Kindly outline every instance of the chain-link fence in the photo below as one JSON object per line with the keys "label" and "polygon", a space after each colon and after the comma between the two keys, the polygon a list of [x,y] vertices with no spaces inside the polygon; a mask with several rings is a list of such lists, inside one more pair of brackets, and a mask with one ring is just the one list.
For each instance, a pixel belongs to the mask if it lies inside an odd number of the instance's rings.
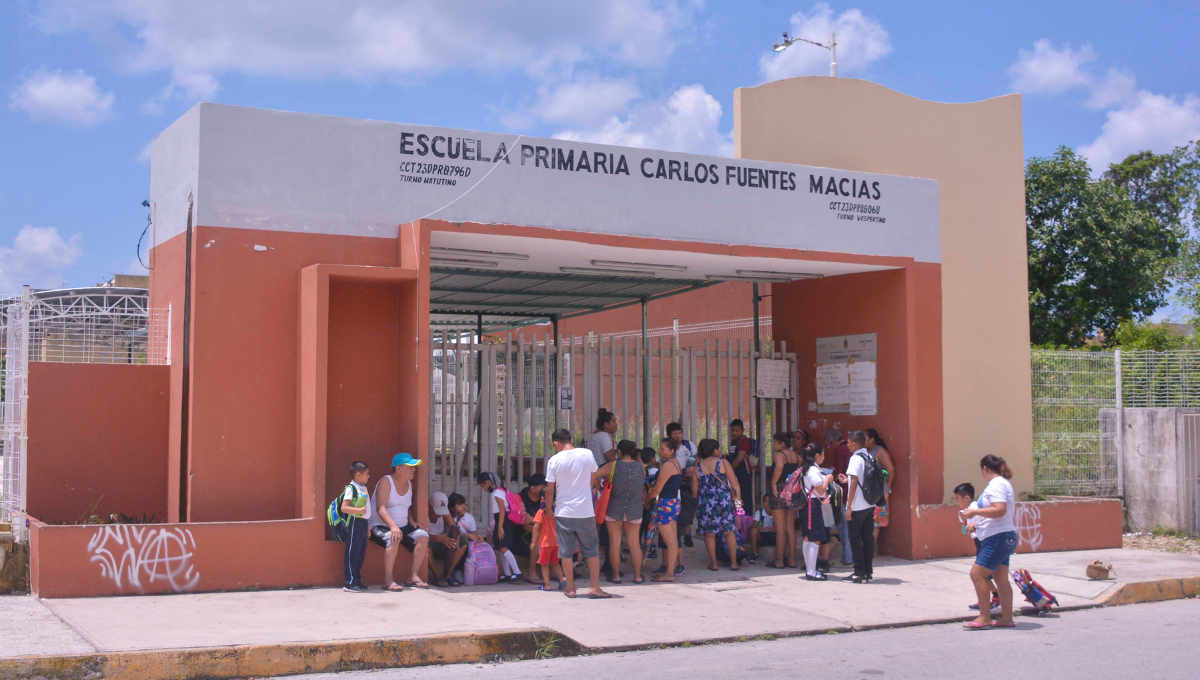
{"label": "chain-link fence", "polygon": [[1122,406],[1126,408],[1200,407],[1200,350],[1158,351],[1034,350],[1032,354],[1032,393],[1035,488],[1038,493],[1048,495],[1117,496],[1119,492],[1118,453],[1118,428],[1115,418],[1101,418],[1101,409]]}

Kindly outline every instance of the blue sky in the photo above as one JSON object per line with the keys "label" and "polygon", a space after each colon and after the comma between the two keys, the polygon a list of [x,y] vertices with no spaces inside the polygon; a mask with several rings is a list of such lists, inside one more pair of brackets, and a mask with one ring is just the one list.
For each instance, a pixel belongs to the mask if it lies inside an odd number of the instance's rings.
{"label": "blue sky", "polygon": [[476,2],[181,0],[28,0],[0,4],[0,83],[5,101],[0,124],[0,294],[26,283],[39,287],[94,284],[116,272],[137,273],[136,244],[146,222],[149,170],[145,150],[153,137],[198,100],[348,116],[560,137],[717,154],[731,154],[732,90],[781,77],[828,73],[828,52],[803,44],[774,56],[769,47],[782,31],[817,39],[838,31],[840,75],[864,78],[918,97],[959,103],[1022,91],[1026,155],[1047,155],[1060,145],[1075,147],[1099,165],[1145,147],[1160,152],[1200,136],[1200,49],[1194,31],[1200,20],[1196,3],[1039,2],[979,3],[802,3],[775,1],[728,3],[644,0]]}

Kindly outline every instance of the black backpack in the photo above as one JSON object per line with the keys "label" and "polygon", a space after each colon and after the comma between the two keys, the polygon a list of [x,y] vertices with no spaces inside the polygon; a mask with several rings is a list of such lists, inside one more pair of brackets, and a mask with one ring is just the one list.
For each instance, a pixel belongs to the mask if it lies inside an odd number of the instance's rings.
{"label": "black backpack", "polygon": [[864,457],[864,467],[863,478],[858,481],[864,500],[873,505],[883,508],[884,502],[886,479],[885,471],[872,454],[864,450],[855,454]]}

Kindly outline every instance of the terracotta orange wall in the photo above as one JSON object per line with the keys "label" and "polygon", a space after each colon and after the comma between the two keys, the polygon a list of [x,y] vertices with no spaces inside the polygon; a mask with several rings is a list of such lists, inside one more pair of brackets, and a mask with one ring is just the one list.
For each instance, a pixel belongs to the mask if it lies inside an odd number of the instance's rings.
{"label": "terracotta orange wall", "polygon": [[[315,263],[396,266],[399,256],[396,239],[340,236],[198,226],[194,231],[190,469],[190,521],[221,521],[284,519],[298,516],[295,467],[297,456],[297,384],[299,271]],[[172,481],[178,479],[179,441],[179,406],[181,402],[182,304],[185,235],[180,235],[155,248],[155,268],[151,274],[152,305],[160,307],[172,303],[173,341],[171,437]]]}
{"label": "terracotta orange wall", "polygon": [[[875,427],[888,443],[897,469],[892,485],[890,528],[881,533],[881,548],[892,555],[907,556],[912,553],[912,510],[922,497],[940,499],[941,487],[940,308],[937,266],[914,264],[909,268],[800,281],[773,286],[775,339],[784,340],[798,356],[801,420],[817,439],[829,428],[837,427],[844,434],[851,430]],[[844,413],[819,413],[807,409],[816,399],[815,376],[816,338],[864,333],[878,334],[877,384],[879,409],[875,416],[859,417]]]}
{"label": "terracotta orange wall", "polygon": [[105,517],[114,512],[137,516],[152,515],[160,521],[166,519],[167,489],[168,366],[30,362],[29,367],[29,461],[28,472],[29,514],[44,521],[73,522],[90,513]]}
{"label": "terracotta orange wall", "polygon": [[[681,325],[753,317],[752,284],[735,281],[650,302],[648,306],[648,328],[670,327],[674,319],[678,319]],[[641,328],[641,305],[633,305],[619,309],[565,320],[559,323],[559,333],[564,336],[587,336],[589,329],[599,335]],[[760,304],[760,315],[766,317],[771,315],[771,297],[767,297]],[[770,295],[770,284],[761,284],[760,296]],[[550,326],[539,326],[527,332],[547,332]]]}
{"label": "terracotta orange wall", "polygon": [[[31,585],[34,595],[47,598],[235,590],[341,585],[344,544],[324,541],[324,518],[279,521],[108,526],[48,526],[40,522],[31,522]],[[363,579],[370,584],[382,583],[383,550],[370,543],[364,564]],[[141,563],[138,556],[141,548],[149,543],[166,561]],[[117,568],[104,568],[106,550],[115,557]]]}
{"label": "terracotta orange wall", "polygon": [[[1055,501],[1018,503],[1017,525],[1020,542],[1018,546],[1018,553],[1114,548],[1122,547],[1122,505],[1118,499],[1066,499]],[[962,534],[956,504],[920,505],[917,512],[914,559],[969,556],[976,554],[974,544],[968,535]],[[978,478],[975,482],[977,489],[980,485]]]}

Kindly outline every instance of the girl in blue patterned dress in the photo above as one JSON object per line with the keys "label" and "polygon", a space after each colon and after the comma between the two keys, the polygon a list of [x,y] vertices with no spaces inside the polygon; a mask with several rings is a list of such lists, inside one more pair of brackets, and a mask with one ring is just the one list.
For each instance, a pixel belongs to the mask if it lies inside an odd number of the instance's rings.
{"label": "girl in blue patterned dress", "polygon": [[737,545],[734,527],[735,501],[740,501],[740,488],[730,466],[722,464],[718,441],[704,438],[699,444],[697,469],[691,480],[692,492],[698,499],[699,532],[703,534],[710,559],[709,571],[719,571],[716,553],[716,534],[724,534],[726,544],[731,560],[731,570],[738,571],[740,567],[737,562]]}

